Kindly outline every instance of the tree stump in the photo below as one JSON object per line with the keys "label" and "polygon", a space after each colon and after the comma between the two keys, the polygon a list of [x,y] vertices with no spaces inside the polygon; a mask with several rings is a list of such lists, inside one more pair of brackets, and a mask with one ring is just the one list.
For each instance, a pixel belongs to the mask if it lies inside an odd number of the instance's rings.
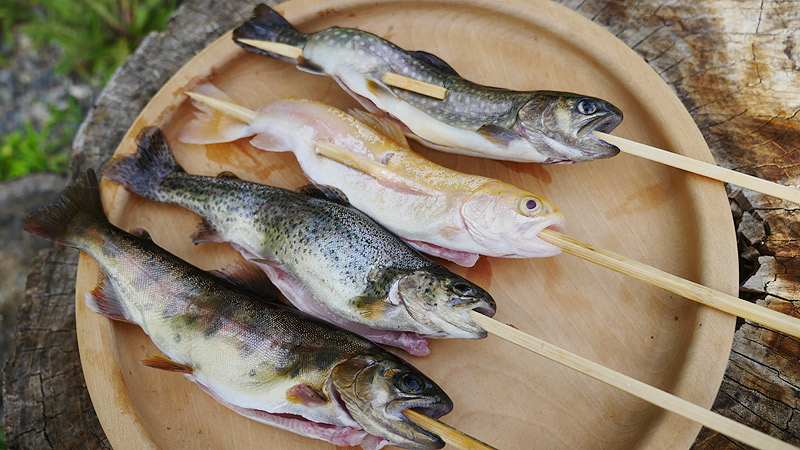
{"label": "tree stump", "polygon": [[[774,0],[748,0],[708,2],[686,1],[563,0],[559,1],[605,27],[641,55],[676,92],[701,129],[719,165],[795,187],[800,180],[800,34],[800,4]],[[80,367],[75,336],[74,307],[75,252],[63,248],[43,252],[28,279],[28,299],[16,329],[17,346],[4,371],[5,429],[12,448],[108,448],[88,398]],[[140,110],[163,83],[193,55],[251,14],[252,3],[239,0],[226,1],[199,0],[182,4],[164,32],[148,36],[134,55],[119,69],[100,96],[74,141],[73,174],[102,166]],[[800,340],[743,321],[736,332],[728,368],[713,410],[800,446]],[[733,187],[730,196],[740,250],[741,296],[800,318],[800,257],[797,253],[800,207]],[[695,449],[742,448],[739,444],[704,428],[694,445]]]}

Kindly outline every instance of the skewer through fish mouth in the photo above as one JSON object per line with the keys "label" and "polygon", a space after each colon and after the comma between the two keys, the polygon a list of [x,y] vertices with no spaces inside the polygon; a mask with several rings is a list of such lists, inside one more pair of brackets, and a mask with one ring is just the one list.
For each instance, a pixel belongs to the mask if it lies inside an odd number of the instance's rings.
{"label": "skewer through fish mouth", "polygon": [[391,443],[408,449],[427,450],[443,448],[444,443],[439,436],[412,423],[402,412],[411,409],[437,419],[453,410],[453,402],[441,388],[423,374],[406,363],[402,363],[391,355],[380,357],[376,355],[361,355],[340,363],[331,374],[331,390],[337,405],[345,409],[356,422],[368,433],[385,439]]}
{"label": "skewer through fish mouth", "polygon": [[611,132],[622,122],[622,116],[621,112],[607,110],[602,113],[585,121],[578,130],[577,137],[580,140],[589,140],[597,142],[593,145],[589,145],[593,148],[592,153],[597,155],[601,148],[604,157],[609,157],[618,154],[620,150],[617,146],[601,139],[593,133],[594,131],[605,132]]}
{"label": "skewer through fish mouth", "polygon": [[[542,239],[538,234],[547,229],[559,232],[563,231],[565,224],[565,220],[563,216],[558,216],[550,220],[537,223],[524,224],[527,229],[521,231],[522,241],[526,243],[525,248],[536,257],[546,257],[558,255],[562,252],[560,248]],[[530,257],[527,255],[522,255],[515,253],[506,256],[509,257]]]}
{"label": "skewer through fish mouth", "polygon": [[473,310],[491,318],[496,310],[496,303],[488,292],[476,285],[440,266],[434,266],[418,270],[402,277],[393,286],[390,298],[404,305],[409,314],[420,326],[419,332],[422,336],[441,338],[480,339],[487,336],[487,332],[470,317],[469,312]]}

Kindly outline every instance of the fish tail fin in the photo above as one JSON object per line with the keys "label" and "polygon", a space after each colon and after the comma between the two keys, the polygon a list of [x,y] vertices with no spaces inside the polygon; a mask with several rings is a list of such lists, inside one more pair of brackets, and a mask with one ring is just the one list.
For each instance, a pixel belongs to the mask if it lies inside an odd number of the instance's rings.
{"label": "fish tail fin", "polygon": [[23,228],[29,233],[64,246],[84,248],[82,240],[88,230],[101,227],[109,224],[102,207],[96,174],[93,169],[89,169],[83,176],[79,177],[77,181],[67,187],[56,202],[43,207],[32,213],[24,220]]}
{"label": "fish tail fin", "polygon": [[163,131],[157,127],[149,127],[142,130],[138,138],[138,148],[137,153],[114,158],[109,162],[104,171],[105,177],[111,181],[121,185],[128,190],[148,199],[157,200],[158,195],[162,182],[172,174],[184,172],[174,159]]}
{"label": "fish tail fin", "polygon": [[259,4],[254,11],[254,16],[239,27],[234,30],[233,35],[234,42],[249,51],[256,53],[273,57],[288,62],[297,64],[301,61],[296,58],[275,53],[246,44],[242,40],[253,40],[279,43],[302,49],[308,41],[310,36],[297,30],[280,14],[265,4]]}
{"label": "fish tail fin", "polygon": [[[247,112],[252,112],[240,107],[226,94],[211,83],[206,83],[196,87],[191,94],[193,104],[197,109],[192,120],[183,128],[179,137],[182,142],[190,144],[205,144],[229,142],[252,135],[248,123],[244,121]],[[241,114],[230,113],[232,110]],[[241,111],[246,111],[242,115]]]}

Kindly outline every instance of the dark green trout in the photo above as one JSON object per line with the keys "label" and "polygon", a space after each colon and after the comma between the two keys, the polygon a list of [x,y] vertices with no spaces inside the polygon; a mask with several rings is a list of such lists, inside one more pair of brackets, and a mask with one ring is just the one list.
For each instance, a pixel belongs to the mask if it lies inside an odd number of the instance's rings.
{"label": "dark green trout", "polygon": [[[400,122],[408,136],[441,151],[502,160],[544,163],[569,163],[611,157],[620,152],[617,147],[598,138],[592,131],[610,132],[622,122],[622,112],[607,101],[588,96],[565,92],[543,91],[517,91],[480,85],[462,78],[452,67],[436,56],[422,51],[406,51],[388,41],[370,33],[355,29],[334,27],[308,34],[300,32],[274,10],[263,4],[255,7],[255,16],[233,32],[234,41],[247,50],[297,64],[299,69],[330,76],[371,112],[380,112]],[[385,84],[382,80],[385,73],[393,73],[446,88],[446,97],[441,100]],[[283,43],[302,49],[302,57],[296,59],[268,52],[244,43],[243,39]]]}
{"label": "dark green trout", "polygon": [[[185,173],[174,160],[165,137],[159,128],[149,128],[141,132],[137,154],[112,159],[105,171],[106,178],[150,200],[181,205],[202,216],[203,222],[199,231],[192,237],[197,242],[230,242],[246,258],[259,264],[288,299],[297,307],[375,341],[400,347],[415,355],[428,354],[425,337],[478,339],[486,336],[486,332],[472,320],[468,313],[471,309],[491,317],[495,311],[495,302],[486,291],[418,253],[364,214],[342,202],[328,200],[322,192],[310,195],[225,177],[196,176]],[[328,195],[336,189],[325,187]]]}
{"label": "dark green trout", "polygon": [[148,366],[183,373],[223,405],[249,418],[339,446],[361,445],[364,449],[377,449],[389,444],[411,449],[437,449],[444,446],[443,440],[411,423],[401,412],[411,407],[436,418],[453,410],[451,400],[434,382],[410,365],[362,337],[274,301],[274,296],[252,294],[253,287],[270,287],[261,270],[250,263],[241,263],[218,276],[200,270],[156,246],[152,241],[129,234],[110,224],[104,215],[94,172],[90,171],[64,193],[59,201],[32,214],[25,222],[25,229],[40,237],[85,251],[99,263],[102,278],[97,288],[86,296],[86,304],[94,311],[112,319],[138,324],[166,356],[142,361]]}

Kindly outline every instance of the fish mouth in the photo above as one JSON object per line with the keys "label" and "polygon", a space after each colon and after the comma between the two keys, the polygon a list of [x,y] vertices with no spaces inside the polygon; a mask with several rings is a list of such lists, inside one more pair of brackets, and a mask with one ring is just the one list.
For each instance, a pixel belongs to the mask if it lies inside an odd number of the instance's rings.
{"label": "fish mouth", "polygon": [[438,318],[433,316],[431,322],[440,330],[440,334],[434,337],[447,338],[470,339],[481,339],[487,337],[488,333],[474,321],[469,312],[474,311],[488,317],[493,317],[496,311],[496,305],[493,299],[489,298],[472,299],[456,298],[447,303],[453,304],[450,308],[456,312],[455,316]]}
{"label": "fish mouth", "polygon": [[451,412],[453,408],[453,403],[448,397],[445,402],[439,399],[427,399],[396,400],[389,403],[386,408],[387,413],[389,413],[417,432],[423,435],[435,444],[441,443],[440,448],[444,446],[444,441],[437,435],[428,430],[421,427],[411,421],[403,412],[409,410],[437,419]]}
{"label": "fish mouth", "polygon": [[522,241],[529,244],[525,250],[519,254],[511,255],[507,255],[507,257],[548,257],[557,255],[561,253],[560,248],[542,239],[539,234],[546,229],[552,230],[558,232],[563,231],[565,224],[564,216],[558,213],[558,217],[554,217],[547,221],[536,223],[525,224],[521,234]]}
{"label": "fish mouth", "polygon": [[578,130],[577,137],[583,139],[590,139],[598,143],[605,148],[607,153],[604,157],[614,156],[620,151],[618,147],[608,142],[601,139],[593,133],[596,131],[607,133],[612,131],[621,123],[622,119],[621,115],[616,114],[612,112],[608,112],[589,119],[582,124]]}

